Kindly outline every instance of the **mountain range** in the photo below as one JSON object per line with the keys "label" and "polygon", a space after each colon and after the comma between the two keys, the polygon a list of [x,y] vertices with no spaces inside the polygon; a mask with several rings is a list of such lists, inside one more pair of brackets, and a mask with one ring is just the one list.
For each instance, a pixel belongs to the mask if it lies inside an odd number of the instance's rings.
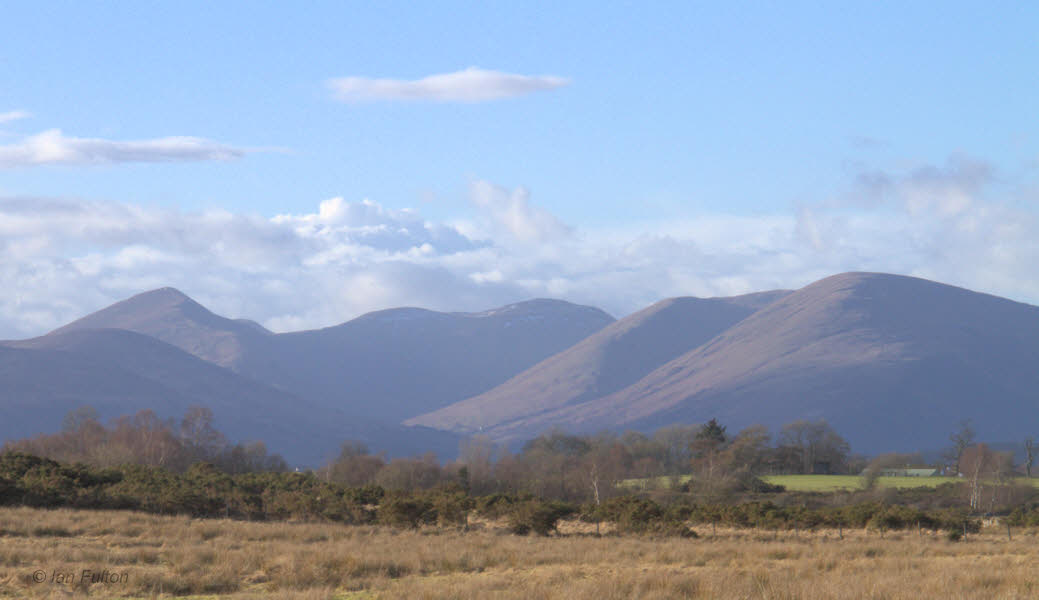
{"label": "mountain range", "polygon": [[150,408],[163,417],[179,417],[192,403],[212,408],[218,427],[235,440],[261,439],[293,461],[313,465],[328,458],[344,440],[357,440],[394,457],[432,451],[443,457],[456,454],[460,438],[453,433],[401,425],[401,420],[491,388],[542,359],[568,347],[615,320],[601,310],[555,300],[531,300],[480,313],[441,313],[411,307],[370,313],[332,328],[275,335],[253,321],[229,319],[215,314],[174,288],[162,288],[135,296],[84,317],[37,339],[2,342],[0,357],[0,439],[24,437],[56,429],[66,411],[84,405],[92,406],[105,418]]}
{"label": "mountain range", "polygon": [[1039,307],[912,277],[874,273],[844,273],[793,291],[778,290],[725,298],[669,298],[618,321],[599,309],[555,300],[533,300],[478,313],[441,313],[411,307],[372,312],[332,328],[277,334],[252,321],[220,317],[173,288],[139,294],[35,339],[0,343],[0,440],[55,430],[66,410],[89,403],[105,417],[150,408],[163,416],[179,416],[191,403],[210,406],[221,429],[235,440],[260,439],[298,464],[314,464],[330,456],[341,441],[354,438],[396,456],[434,449],[442,458],[453,455],[461,438],[479,433],[504,442],[518,442],[555,427],[584,432],[631,429],[648,430],[674,423],[699,423],[715,417],[733,431],[755,423],[775,428],[798,419],[826,419],[861,452],[942,447],[959,421],[970,418],[982,439],[1014,441],[1039,431]]}
{"label": "mountain range", "polygon": [[664,314],[667,308],[649,309],[626,318],[488,392],[408,421],[465,434],[478,431],[497,439],[522,439],[560,423],[576,431],[632,429],[647,430],[674,423],[700,423],[715,418],[735,429],[757,423],[775,428],[797,419],[825,419],[861,452],[942,447],[961,419],[972,419],[979,434],[991,440],[1020,440],[1039,431],[1039,307],[916,278],[876,273],[846,273],[821,280],[791,293],[774,292],[771,303],[724,327],[724,316],[716,315],[719,332],[708,337],[690,336],[687,350],[673,356],[660,356],[651,370],[625,385],[581,386],[606,365],[608,355],[613,363],[636,364],[644,357],[640,344],[630,344],[612,331],[678,331],[689,313]]}

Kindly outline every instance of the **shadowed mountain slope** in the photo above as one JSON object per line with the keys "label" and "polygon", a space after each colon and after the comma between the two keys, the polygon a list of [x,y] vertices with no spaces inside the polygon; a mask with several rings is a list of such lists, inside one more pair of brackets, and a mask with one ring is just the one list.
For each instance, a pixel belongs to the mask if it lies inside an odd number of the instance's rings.
{"label": "shadowed mountain slope", "polygon": [[406,422],[460,432],[473,433],[489,427],[501,428],[514,419],[521,419],[604,396],[629,386],[661,365],[697,347],[745,318],[761,307],[790,292],[775,291],[730,298],[703,299],[688,297],[674,298],[662,301],[610,325],[563,352],[550,357],[489,391]]}
{"label": "shadowed mountain slope", "polygon": [[120,328],[148,335],[244,376],[354,416],[394,423],[490,389],[548,356],[565,349],[614,321],[612,317],[598,309],[555,300],[532,300],[478,313],[443,313],[414,308],[402,308],[373,312],[334,327],[276,335],[249,321],[228,319],[214,314],[175,289],[165,288],[138,295],[53,331],[53,335],[81,329]]}
{"label": "shadowed mountain slope", "polygon": [[93,406],[104,419],[150,409],[162,417],[180,418],[190,405],[203,405],[213,410],[216,426],[233,441],[263,440],[271,451],[280,453],[294,463],[316,465],[335,452],[344,439],[366,440],[375,450],[386,449],[397,455],[434,449],[449,454],[455,451],[457,439],[442,433],[362,421],[244,377],[200,359],[159,340],[122,329],[68,331],[0,346],[0,439],[14,439],[57,430],[65,413],[83,405]]}
{"label": "shadowed mountain slope", "polygon": [[601,310],[553,300],[533,300],[481,313],[440,313],[410,307],[370,313],[336,327],[276,336],[286,359],[281,370],[268,369],[266,373],[243,366],[243,372],[327,404],[363,414],[397,422],[490,389],[523,370],[589,336],[614,320]]}
{"label": "shadowed mountain slope", "polygon": [[526,416],[486,430],[501,439],[525,437],[558,424],[581,430],[637,428],[645,430],[676,422],[695,423],[717,418],[732,430],[758,422],[774,427],[801,418],[825,418],[861,452],[940,447],[947,444],[949,433],[961,419],[972,418],[982,439],[1013,440],[1035,434],[1039,404],[1039,307],[916,278],[872,273],[848,273],[821,280],[772,303],[701,346],[657,368],[636,383],[611,394],[548,412],[531,411]]}

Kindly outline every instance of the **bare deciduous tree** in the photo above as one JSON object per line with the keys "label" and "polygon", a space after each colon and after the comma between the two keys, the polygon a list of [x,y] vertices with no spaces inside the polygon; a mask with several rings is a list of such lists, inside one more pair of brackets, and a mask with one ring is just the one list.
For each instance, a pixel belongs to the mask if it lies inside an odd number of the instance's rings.
{"label": "bare deciduous tree", "polygon": [[1036,447],[1034,438],[1030,436],[1024,440],[1024,445],[1026,460],[1024,466],[1026,470],[1026,476],[1031,479],[1031,468],[1036,457]]}
{"label": "bare deciduous tree", "polygon": [[741,430],[732,441],[726,451],[727,462],[733,470],[743,470],[755,474],[763,473],[770,451],[771,435],[767,427],[760,425],[754,425]]}
{"label": "bare deciduous tree", "polygon": [[324,466],[322,473],[326,481],[332,481],[354,487],[362,486],[374,483],[377,474],[386,464],[385,458],[381,455],[371,455],[367,447],[363,442],[353,441],[347,441],[342,444],[339,456]]}
{"label": "bare deciduous tree", "polygon": [[815,421],[799,420],[783,426],[779,438],[779,450],[788,452],[791,456],[799,459],[801,472],[807,474],[819,472],[832,472],[839,471],[847,459],[851,446],[823,419]]}
{"label": "bare deciduous tree", "polygon": [[180,429],[181,438],[184,444],[195,453],[196,460],[213,461],[228,444],[226,438],[213,425],[213,414],[210,408],[199,406],[190,406],[186,412],[181,422]]}
{"label": "bare deciduous tree", "polygon": [[950,457],[953,461],[953,465],[957,474],[964,472],[961,466],[961,461],[964,451],[974,442],[975,436],[975,432],[971,425],[971,419],[961,420],[959,429],[950,435],[950,440],[953,444]]}
{"label": "bare deciduous tree", "polygon": [[461,442],[458,462],[466,467],[469,479],[470,489],[474,494],[480,495],[490,493],[496,489],[494,466],[497,448],[491,438],[485,435],[477,435]]}
{"label": "bare deciduous tree", "polygon": [[972,510],[979,510],[982,504],[982,494],[985,482],[996,484],[1006,483],[1012,471],[1012,454],[992,451],[984,442],[964,449],[960,463],[969,486],[969,505]]}

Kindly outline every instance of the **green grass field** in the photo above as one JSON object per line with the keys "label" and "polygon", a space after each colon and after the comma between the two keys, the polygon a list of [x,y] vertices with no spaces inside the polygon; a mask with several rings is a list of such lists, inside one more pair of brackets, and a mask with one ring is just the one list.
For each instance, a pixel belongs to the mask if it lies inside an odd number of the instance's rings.
{"label": "green grass field", "polygon": [[[771,484],[781,485],[792,491],[816,491],[823,492],[861,489],[864,480],[859,476],[851,475],[779,475],[775,476],[763,476],[763,480]],[[953,477],[879,477],[876,484],[881,487],[905,488],[926,487],[935,487],[944,483],[955,483],[963,480]]]}
{"label": "green grass field", "polygon": [[[854,475],[774,475],[761,477],[761,479],[771,484],[780,485],[791,491],[805,491],[826,492],[861,489],[863,481],[861,477]],[[877,486],[896,488],[935,487],[942,484],[960,482],[964,479],[953,477],[878,477]],[[622,485],[631,489],[647,489],[665,487],[671,484],[671,478],[659,477],[648,479],[634,479],[624,481]],[[1027,483],[1039,488],[1039,479],[1031,479],[1019,478],[1018,483]],[[680,476],[679,483],[688,482],[689,476]]]}

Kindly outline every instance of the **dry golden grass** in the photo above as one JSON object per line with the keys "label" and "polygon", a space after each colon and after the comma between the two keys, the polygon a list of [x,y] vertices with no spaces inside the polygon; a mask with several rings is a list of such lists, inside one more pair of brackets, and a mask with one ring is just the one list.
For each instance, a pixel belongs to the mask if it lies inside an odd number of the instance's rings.
{"label": "dry golden grass", "polygon": [[[494,523],[477,522],[470,532],[447,530],[397,531],[385,528],[295,523],[266,524],[156,516],[125,512],[13,509],[0,509],[0,596],[18,598],[116,597],[281,598],[296,600],[363,598],[518,598],[612,599],[717,598],[721,599],[870,598],[1039,598],[1039,539],[1035,531],[1015,530],[1012,542],[998,523],[958,544],[933,534],[847,531],[840,540],[836,531],[801,533],[698,528],[699,539],[657,539],[632,536],[594,536],[576,532],[594,530],[594,526],[569,524],[571,535],[546,538],[512,536],[497,529]],[[83,569],[108,570],[126,581],[86,585],[77,580],[70,585],[50,581],[54,572],[80,574]],[[46,574],[44,583],[32,582],[36,570]]]}

